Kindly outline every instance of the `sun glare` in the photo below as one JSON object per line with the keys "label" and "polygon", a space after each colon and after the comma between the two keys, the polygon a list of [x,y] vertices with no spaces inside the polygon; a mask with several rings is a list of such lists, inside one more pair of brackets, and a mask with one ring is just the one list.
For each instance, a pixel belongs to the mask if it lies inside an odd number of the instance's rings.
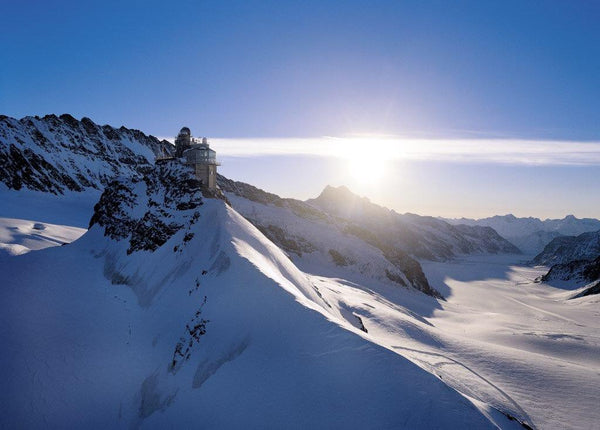
{"label": "sun glare", "polygon": [[396,157],[397,147],[397,143],[392,140],[379,137],[342,138],[343,147],[339,153],[344,161],[346,168],[348,177],[356,184],[373,185],[380,183],[386,176],[386,172],[389,167],[390,161]]}

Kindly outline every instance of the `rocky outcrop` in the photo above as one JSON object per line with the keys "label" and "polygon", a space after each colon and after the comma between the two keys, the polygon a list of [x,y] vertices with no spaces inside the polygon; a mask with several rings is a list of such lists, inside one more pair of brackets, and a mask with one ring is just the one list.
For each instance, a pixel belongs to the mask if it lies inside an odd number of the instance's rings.
{"label": "rocky outcrop", "polygon": [[574,296],[570,299],[573,299],[594,295],[600,294],[600,281],[596,281],[586,286],[586,288],[585,289]]}
{"label": "rocky outcrop", "polygon": [[129,240],[128,254],[138,251],[154,251],[180,230],[189,228],[201,215],[196,209],[203,204],[201,184],[187,167],[174,160],[172,162],[159,164],[144,175],[141,179],[115,180],[108,185],[95,207],[90,223],[90,228],[96,224],[104,228],[104,235],[116,240]]}

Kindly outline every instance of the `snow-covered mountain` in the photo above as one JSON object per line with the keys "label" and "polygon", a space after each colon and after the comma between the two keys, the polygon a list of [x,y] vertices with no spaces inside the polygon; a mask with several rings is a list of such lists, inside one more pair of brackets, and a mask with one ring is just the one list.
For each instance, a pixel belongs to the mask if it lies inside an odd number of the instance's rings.
{"label": "snow-covered mountain", "polygon": [[588,233],[584,233],[578,236],[560,236],[549,243],[543,251],[534,258],[533,264],[552,266],[550,270],[540,278],[540,281],[571,289],[582,287],[572,298],[577,298],[600,293],[600,231]]}
{"label": "snow-covered mountain", "polygon": [[559,263],[552,266],[548,273],[541,278],[542,281],[547,282],[556,280],[575,281],[587,283],[600,279],[600,254],[595,260],[576,260],[565,263]]}
{"label": "snow-covered mountain", "polygon": [[328,185],[318,197],[307,201],[311,205],[335,216],[340,217],[368,231],[379,240],[388,244],[392,244],[417,258],[436,261],[441,261],[454,258],[459,255],[485,253],[497,254],[502,253],[520,253],[519,249],[497,234],[492,228],[486,227],[454,226],[436,218],[411,214],[398,214],[394,211],[372,203],[366,198],[357,196],[344,186],[336,188]]}
{"label": "snow-covered mountain", "polygon": [[533,264],[551,266],[555,264],[563,264],[578,260],[593,260],[600,256],[600,230],[597,231],[584,233],[577,236],[561,236],[554,239],[532,260]]}
{"label": "snow-covered mountain", "polygon": [[367,278],[414,288],[434,297],[441,297],[439,292],[430,287],[419,263],[406,252],[393,244],[383,241],[364,227],[338,218],[307,203],[293,199],[284,199],[245,183],[233,181],[219,175],[218,183],[235,209],[256,226],[264,234],[286,252],[298,267],[311,273],[327,276],[343,276],[347,279],[359,282]]}
{"label": "snow-covered mountain", "polygon": [[465,218],[455,219],[444,219],[451,224],[461,224],[475,226],[489,226],[524,252],[530,254],[534,254],[538,253],[553,239],[559,236],[570,235],[578,235],[587,232],[595,231],[600,229],[600,220],[588,218],[579,219],[570,214],[562,219],[549,219],[543,220],[531,217],[526,217],[518,218],[511,214],[501,216],[496,216],[474,220]]}
{"label": "snow-covered mountain", "polygon": [[[364,322],[378,306],[395,315],[397,326],[425,334],[432,324],[397,304],[388,304],[376,291],[341,285],[338,281],[312,277],[299,270],[284,253],[222,199],[204,197],[198,183],[187,169],[175,162],[165,162],[141,177],[112,181],[95,207],[90,230],[72,244],[0,259],[3,286],[0,290],[0,331],[2,380],[0,426],[9,428],[76,427],[115,428],[136,427],[159,428],[489,428],[519,426],[504,415],[524,421],[527,414],[500,396],[491,406],[481,402],[487,395],[471,388],[468,397],[449,387],[445,381],[372,339]],[[352,295],[341,294],[342,287],[358,297],[357,305],[350,305]]]}
{"label": "snow-covered mountain", "polygon": [[493,253],[519,253],[518,249],[500,236],[492,228],[482,227],[454,226],[431,217],[408,214],[401,215],[384,207],[372,203],[366,198],[355,195],[347,188],[343,186],[336,188],[329,186],[315,199],[308,200],[307,203],[337,217],[342,218],[368,231],[379,240],[385,243],[391,244],[418,258],[430,260],[447,260],[462,254]]}
{"label": "snow-covered mountain", "polygon": [[172,145],[166,141],[159,141],[156,137],[146,135],[140,131],[123,127],[116,129],[108,125],[99,126],[87,118],[82,118],[80,122],[67,113],[60,116],[50,115],[42,117],[26,117],[19,120],[5,116],[0,116],[0,183],[9,189],[16,190],[25,189],[60,194],[69,191],[82,191],[90,188],[101,189],[116,176],[138,177],[151,166],[156,155],[172,153]]}

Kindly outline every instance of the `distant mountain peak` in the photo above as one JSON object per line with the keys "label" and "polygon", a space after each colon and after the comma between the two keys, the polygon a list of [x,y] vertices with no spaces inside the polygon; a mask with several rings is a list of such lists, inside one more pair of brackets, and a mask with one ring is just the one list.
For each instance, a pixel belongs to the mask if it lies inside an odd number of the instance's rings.
{"label": "distant mountain peak", "polygon": [[359,199],[369,202],[371,201],[368,198],[359,196],[350,190],[347,186],[343,185],[337,186],[326,185],[322,192],[317,198],[317,199],[321,200],[334,198]]}

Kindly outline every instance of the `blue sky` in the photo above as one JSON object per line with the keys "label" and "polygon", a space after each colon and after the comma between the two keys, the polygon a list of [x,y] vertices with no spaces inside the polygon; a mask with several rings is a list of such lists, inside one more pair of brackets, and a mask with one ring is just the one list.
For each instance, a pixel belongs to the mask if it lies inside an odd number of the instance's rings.
{"label": "blue sky", "polygon": [[[600,142],[600,2],[588,1],[348,1],[174,2],[3,1],[0,25],[4,43],[0,71],[0,112],[14,117],[68,112],[77,117],[88,116],[97,122],[133,127],[158,136],[172,136],[185,124],[195,133],[223,141],[225,152],[233,139],[246,138],[258,156],[233,158],[223,172],[289,196],[305,197],[316,194],[327,182],[354,183],[357,191],[398,210],[441,215],[481,216],[498,212],[542,216],[600,216],[600,206],[593,201],[600,182],[599,162],[573,164],[567,150],[545,162],[526,163],[475,156],[471,162],[467,154],[459,161],[437,156],[405,160],[392,157],[379,183],[359,183],[353,175],[332,175],[340,164],[321,154],[291,154],[287,147],[304,138],[316,143],[324,137],[356,137],[383,136],[416,145],[423,139],[438,139],[438,147],[450,148],[454,139],[479,140],[475,155],[503,150],[506,140],[577,142]],[[435,189],[437,184],[464,191],[449,198]],[[502,205],[488,203],[489,193],[503,196]],[[299,174],[288,175],[281,165],[296,164]],[[272,149],[271,138],[277,138],[280,155]],[[299,172],[313,170],[321,166],[310,179]],[[426,171],[430,181],[413,181]],[[411,200],[392,196],[420,196]],[[535,197],[541,192],[547,204]]]}

